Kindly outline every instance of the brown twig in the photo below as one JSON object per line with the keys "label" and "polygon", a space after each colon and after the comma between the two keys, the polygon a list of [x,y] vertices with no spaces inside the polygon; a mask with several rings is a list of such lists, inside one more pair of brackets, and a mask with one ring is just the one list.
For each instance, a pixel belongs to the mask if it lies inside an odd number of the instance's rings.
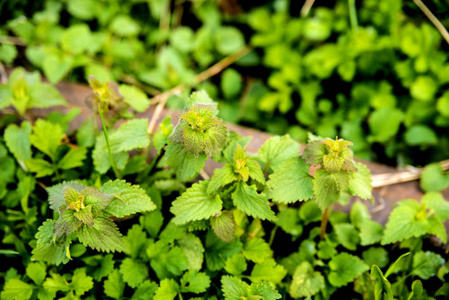
{"label": "brown twig", "polygon": [[0,36],[0,43],[3,44],[9,44],[19,46],[27,46],[27,43],[23,41],[19,38],[14,36]]}
{"label": "brown twig", "polygon": [[[398,183],[401,183],[416,180],[420,178],[422,173],[424,169],[422,168],[413,168],[412,170],[404,171],[396,173],[392,173],[376,174],[372,176],[372,187],[374,188],[381,187]],[[440,162],[440,164],[444,170],[449,170],[449,160],[445,160]]]}
{"label": "brown twig", "polygon": [[414,2],[434,25],[449,45],[449,33],[447,30],[443,25],[427,7],[421,0],[413,0]]}
{"label": "brown twig", "polygon": [[0,65],[0,84],[5,84],[8,80],[8,75],[3,64],[1,62]]}
{"label": "brown twig", "polygon": [[300,14],[301,17],[306,17],[308,14],[315,1],[316,0],[306,0],[304,4],[301,9]]}
{"label": "brown twig", "polygon": [[201,169],[200,173],[199,173],[201,177],[205,180],[211,179],[210,178],[209,173],[208,175],[204,169]]}
{"label": "brown twig", "polygon": [[[195,82],[200,83],[205,80],[216,75],[229,66],[250,52],[252,48],[248,46],[245,46],[234,53],[226,57],[212,66],[206,70],[195,76]],[[170,90],[160,94],[154,97],[151,101],[152,104],[158,104],[148,126],[147,132],[151,135],[157,121],[165,106],[167,99],[171,96],[179,93],[189,86],[186,84],[181,84]]]}
{"label": "brown twig", "polygon": [[152,96],[160,95],[161,91],[142,83],[132,76],[124,74],[120,77],[120,79],[121,81],[135,86],[139,88],[147,93]]}

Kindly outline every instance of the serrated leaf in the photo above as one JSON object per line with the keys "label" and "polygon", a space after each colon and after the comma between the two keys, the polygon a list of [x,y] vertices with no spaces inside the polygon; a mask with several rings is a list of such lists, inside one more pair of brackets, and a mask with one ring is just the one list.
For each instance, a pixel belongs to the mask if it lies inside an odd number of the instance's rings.
{"label": "serrated leaf", "polygon": [[119,91],[124,97],[124,102],[125,102],[136,111],[139,112],[144,112],[150,105],[150,101],[146,94],[143,91],[136,87],[131,85],[121,84],[119,87]]}
{"label": "serrated leaf", "polygon": [[94,218],[96,216],[105,209],[109,205],[111,201],[114,197],[114,195],[104,193],[92,187],[86,187],[81,193],[84,197],[84,204],[87,208],[87,206],[91,206],[92,208],[92,214]]}
{"label": "serrated leaf", "polygon": [[104,294],[108,296],[115,299],[121,299],[122,296],[125,288],[125,284],[123,280],[122,276],[118,270],[117,269],[110,273],[107,280],[105,280],[104,285]]}
{"label": "serrated leaf", "polygon": [[185,234],[179,239],[177,241],[188,261],[188,266],[186,267],[190,270],[195,270],[199,271],[202,267],[204,258],[204,248],[202,243],[200,239],[193,234],[189,233]]}
{"label": "serrated leaf", "polygon": [[315,174],[315,177],[313,181],[313,189],[315,196],[314,200],[322,210],[330,205],[337,202],[340,198],[342,192],[348,190],[349,180],[349,171],[341,171],[338,173],[329,173],[323,169],[318,169]]}
{"label": "serrated leaf", "polygon": [[64,277],[59,274],[55,273],[51,273],[51,278],[47,277],[47,278],[43,284],[43,287],[47,290],[51,292],[59,292],[57,291],[67,292],[71,290],[70,285]]}
{"label": "serrated leaf", "polygon": [[173,219],[173,223],[180,225],[184,224],[190,221],[205,219],[207,219],[217,214],[222,209],[222,201],[218,195],[208,196],[207,191],[208,181],[201,181],[201,182],[194,184],[189,188],[180,196],[173,201],[170,210],[175,216]]}
{"label": "serrated leaf", "polygon": [[324,155],[327,155],[326,146],[321,140],[316,140],[308,143],[305,148],[304,151],[301,156],[305,161],[308,164],[315,166],[320,166],[324,164],[323,159]]}
{"label": "serrated leaf", "polygon": [[59,265],[61,263],[66,263],[70,260],[66,252],[71,243],[71,239],[66,236],[60,238],[53,241],[54,233],[53,235],[54,221],[52,220],[47,220],[39,227],[35,237],[37,239],[36,246],[32,251],[32,260],[41,260],[47,262],[51,264]]}
{"label": "serrated leaf", "polygon": [[93,276],[96,281],[101,281],[103,277],[109,276],[114,269],[114,262],[112,253],[107,255],[105,255],[101,261],[100,265],[96,268],[93,274]]}
{"label": "serrated leaf", "polygon": [[46,268],[44,264],[40,263],[29,263],[26,269],[26,273],[28,277],[29,277],[33,280],[36,285],[40,285],[44,282],[46,275]]}
{"label": "serrated leaf", "polygon": [[431,209],[437,218],[442,222],[446,221],[449,217],[449,203],[446,201],[441,193],[434,192],[430,192],[428,193],[427,193],[422,197],[421,202],[425,204],[427,208]]}
{"label": "serrated leaf", "polygon": [[368,220],[360,225],[359,229],[360,231],[361,245],[364,246],[371,245],[380,242],[382,239],[384,230],[381,224],[378,223],[374,221]]}
{"label": "serrated leaf", "polygon": [[65,155],[62,159],[58,161],[58,168],[63,169],[61,170],[66,170],[78,167],[83,166],[83,162],[86,158],[87,150],[87,148],[83,147],[79,147],[75,149],[71,148]]}
{"label": "serrated leaf", "polygon": [[29,137],[31,144],[42,152],[46,154],[55,162],[56,156],[56,150],[65,134],[62,128],[59,124],[54,124],[48,121],[42,119],[38,119],[35,124],[33,128],[33,133]]}
{"label": "serrated leaf", "polygon": [[438,192],[443,190],[449,187],[449,176],[445,175],[442,166],[438,163],[433,163],[435,164],[430,164],[425,167],[421,175],[420,184],[421,188],[426,192]]}
{"label": "serrated leaf", "polygon": [[427,280],[432,277],[436,275],[439,268],[443,265],[445,261],[439,254],[429,251],[425,252],[421,251],[414,254],[413,259],[413,269],[412,274],[417,276],[422,279]]}
{"label": "serrated leaf", "polygon": [[272,137],[266,141],[264,145],[260,148],[258,152],[258,156],[264,164],[262,167],[264,171],[269,169],[274,170],[287,160],[294,157],[299,156],[300,146],[295,140],[291,139],[289,135],[281,136],[276,136]]}
{"label": "serrated leaf", "polygon": [[55,222],[54,227],[54,233],[57,237],[61,237],[63,235],[69,235],[77,231],[83,224],[83,222],[76,217],[74,216],[75,211],[69,209],[68,210],[66,206],[61,206],[59,210],[60,210],[60,215],[57,221]]}
{"label": "serrated leaf", "polygon": [[147,131],[148,125],[148,119],[133,119],[135,120],[130,120],[123,124],[115,131],[109,136],[111,151],[114,153],[147,147],[150,143],[149,136]]}
{"label": "serrated leaf", "polygon": [[[410,199],[398,202],[398,206],[391,213],[388,220],[381,243],[383,245],[399,241],[413,237],[419,237],[427,233],[428,229],[428,223],[425,216],[423,218],[417,217],[419,212],[424,208],[416,201]],[[425,214],[425,207],[424,212]]]}
{"label": "serrated leaf", "polygon": [[245,243],[242,252],[246,259],[250,260],[256,263],[263,263],[266,259],[271,258],[273,254],[272,250],[268,244],[261,238],[254,238]]}
{"label": "serrated leaf", "polygon": [[231,300],[239,300],[247,298],[249,295],[249,285],[238,278],[233,276],[225,275],[221,277],[222,290],[226,299]]}
{"label": "serrated leaf", "polygon": [[310,199],[313,195],[313,181],[309,173],[307,164],[303,160],[298,157],[287,160],[275,170],[274,173],[270,174],[267,186],[270,190],[269,194],[269,198],[273,199],[274,202],[286,204]]}
{"label": "serrated leaf", "polygon": [[[105,139],[103,135],[98,135],[96,138],[95,145],[94,149],[92,153],[93,163],[96,171],[100,174],[105,174],[111,167],[111,163]],[[123,152],[112,153],[113,158],[116,165],[119,170],[121,170],[125,167],[129,157],[128,153],[123,151]]]}
{"label": "serrated leaf", "polygon": [[93,281],[92,277],[86,275],[85,270],[83,269],[76,269],[72,278],[71,284],[71,288],[75,291],[76,296],[81,296],[85,294],[88,291],[93,288]]}
{"label": "serrated leaf", "polygon": [[362,260],[357,257],[346,253],[341,253],[336,256],[329,262],[329,266],[331,271],[328,276],[328,279],[331,284],[336,287],[341,287],[346,285],[364,272],[370,269]]}
{"label": "serrated leaf", "polygon": [[236,207],[240,210],[244,212],[248,215],[263,220],[269,220],[273,221],[277,219],[276,218],[274,213],[269,206],[269,202],[265,194],[265,193],[258,194],[255,186],[249,186],[243,182],[238,182],[236,189],[232,195],[233,202]]}
{"label": "serrated leaf", "polygon": [[49,194],[49,198],[50,208],[56,211],[58,210],[60,206],[66,204],[63,191],[65,187],[69,187],[80,193],[86,188],[86,186],[76,181],[64,181],[61,183],[57,184],[50,187],[46,188],[47,193]]}
{"label": "serrated leaf", "polygon": [[239,253],[242,249],[242,243],[237,239],[230,243],[224,242],[217,237],[212,231],[208,231],[206,236],[205,247],[206,264],[208,269],[212,271],[217,271],[223,268],[225,264],[227,258],[232,257],[235,253]]}
{"label": "serrated leaf", "polygon": [[276,223],[276,225],[283,229],[286,233],[290,234],[294,237],[297,237],[301,235],[303,231],[303,227],[300,223],[300,219],[299,217],[298,210],[293,208],[286,208],[278,213],[277,217],[278,219]]}
{"label": "serrated leaf", "polygon": [[219,216],[211,217],[210,220],[211,226],[215,234],[221,239],[226,242],[230,242],[235,239],[235,232],[236,226],[233,215],[230,211],[223,211]]}
{"label": "serrated leaf", "polygon": [[323,277],[320,272],[314,271],[313,267],[308,261],[304,261],[299,265],[297,266],[293,275],[292,282],[290,286],[289,293],[293,298],[310,297],[316,294],[325,287],[325,282]]}
{"label": "serrated leaf", "polygon": [[158,287],[158,285],[154,282],[149,281],[151,280],[145,280],[137,289],[133,295],[131,299],[132,300],[146,300],[146,299],[154,297],[154,295]]}
{"label": "serrated leaf", "polygon": [[179,276],[188,268],[189,262],[186,256],[181,248],[176,246],[170,249],[167,243],[163,241],[158,241],[158,242],[150,244],[147,249],[147,254],[151,260],[150,264],[159,279],[169,278],[174,276]]}
{"label": "serrated leaf", "polygon": [[185,126],[183,133],[183,143],[185,148],[187,152],[191,153],[196,157],[203,152],[209,156],[214,155],[219,153],[224,146],[226,142],[227,134],[227,129],[224,125],[220,124],[215,126],[210,127],[204,131],[201,131],[193,129],[189,126]]}
{"label": "serrated leaf", "polygon": [[29,136],[31,132],[31,124],[25,121],[21,123],[20,129],[17,125],[13,124],[8,125],[4,132],[4,138],[6,145],[10,151],[18,161],[22,161],[23,162],[27,160],[31,159],[31,144]]}
{"label": "serrated leaf", "polygon": [[358,171],[356,172],[350,172],[350,177],[348,189],[348,193],[352,195],[360,197],[362,199],[374,199],[371,192],[372,188],[371,183],[372,183],[370,171],[367,166],[361,163],[356,162],[355,164]]}
{"label": "serrated leaf", "polygon": [[175,280],[171,279],[163,279],[160,283],[160,287],[157,289],[153,299],[156,300],[174,300],[177,295],[179,291],[179,286]]}
{"label": "serrated leaf", "polygon": [[167,159],[167,165],[168,165],[175,170],[177,179],[182,182],[190,181],[194,179],[204,167],[207,157],[203,152],[197,157],[190,153],[186,151],[182,143],[174,143],[172,142],[167,145],[165,154]]}
{"label": "serrated leaf", "polygon": [[367,206],[362,203],[362,202],[358,201],[354,202],[351,208],[350,214],[350,218],[351,222],[356,228],[360,228],[361,225],[366,222],[370,220],[370,214],[369,214]]}
{"label": "serrated leaf", "polygon": [[218,169],[218,168],[214,170],[213,176],[211,178],[207,188],[207,194],[211,194],[215,192],[221,187],[227,186],[226,185],[239,180],[239,176],[234,172],[234,167],[230,164],[225,164],[222,168]]}
{"label": "serrated leaf", "polygon": [[132,185],[124,180],[107,181],[100,189],[101,192],[108,194],[113,194],[115,198],[110,203],[103,211],[103,212],[119,218],[139,212],[151,211],[156,209],[156,205],[152,202],[150,197],[146,193],[139,185]]}
{"label": "serrated leaf", "polygon": [[238,276],[239,275],[244,272],[247,268],[247,264],[243,254],[239,253],[235,253],[235,254],[227,259],[224,268],[229,274]]}
{"label": "serrated leaf", "polygon": [[132,228],[128,230],[127,234],[124,238],[126,245],[127,243],[127,247],[126,254],[127,254],[132,258],[136,258],[140,256],[141,252],[143,252],[145,244],[146,244],[147,236],[145,232],[143,231],[142,227],[136,224],[134,224]]}
{"label": "serrated leaf", "polygon": [[52,175],[54,171],[53,165],[49,162],[43,159],[30,159],[25,162],[26,167],[28,168],[30,172],[36,173],[34,177],[39,178]]}
{"label": "serrated leaf", "polygon": [[120,272],[122,275],[124,280],[130,287],[135,288],[141,284],[148,276],[148,268],[145,263],[138,262],[128,257],[121,262],[120,268]]}
{"label": "serrated leaf", "polygon": [[338,224],[334,225],[334,229],[338,239],[343,246],[348,249],[354,251],[357,249],[357,246],[360,242],[359,232],[356,229],[354,225],[345,223],[340,223],[342,224]]}
{"label": "serrated leaf", "polygon": [[265,184],[265,178],[262,171],[260,164],[253,158],[249,158],[246,163],[246,167],[248,168],[249,173],[249,177],[253,179],[262,184]]}
{"label": "serrated leaf", "polygon": [[33,291],[33,286],[22,281],[18,279],[11,279],[6,282],[3,290],[1,293],[1,299],[10,300],[25,300],[29,299],[32,295]]}
{"label": "serrated leaf", "polygon": [[181,292],[184,293],[194,293],[198,294],[204,292],[209,288],[211,281],[208,275],[204,273],[191,270],[191,271],[186,272],[182,277],[180,282],[181,284]]}
{"label": "serrated leaf", "polygon": [[278,291],[268,282],[264,281],[260,281],[252,284],[251,284],[249,292],[251,294],[250,299],[259,299],[261,298],[265,300],[272,300],[281,299],[282,295],[278,293]]}
{"label": "serrated leaf", "polygon": [[77,231],[77,235],[80,241],[83,245],[88,246],[99,251],[113,252],[116,251],[121,252],[126,251],[126,245],[123,240],[122,236],[118,230],[116,225],[108,218],[103,216],[98,216],[94,218],[95,224],[91,227],[84,225]]}
{"label": "serrated leaf", "polygon": [[344,161],[344,159],[343,158],[336,155],[324,155],[323,158],[323,166],[328,172],[333,173],[338,173],[342,168]]}
{"label": "serrated leaf", "polygon": [[92,213],[92,206],[87,206],[84,208],[77,212],[74,212],[73,215],[80,221],[85,224],[89,226],[93,226],[94,225],[94,221]]}
{"label": "serrated leaf", "polygon": [[276,285],[280,283],[287,274],[287,270],[281,265],[278,265],[274,259],[270,258],[259,264],[255,265],[251,273],[251,281],[267,281],[272,283]]}

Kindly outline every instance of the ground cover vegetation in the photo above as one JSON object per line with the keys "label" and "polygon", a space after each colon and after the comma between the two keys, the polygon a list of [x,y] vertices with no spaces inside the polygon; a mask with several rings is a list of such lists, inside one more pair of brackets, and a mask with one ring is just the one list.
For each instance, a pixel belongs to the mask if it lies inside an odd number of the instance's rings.
{"label": "ground cover vegetation", "polygon": [[[353,160],[354,155],[395,164],[423,164],[447,158],[448,97],[444,91],[448,75],[444,40],[413,2],[389,1],[339,1],[327,6],[317,2],[308,12],[287,1],[264,1],[259,4],[222,1],[72,1],[0,2],[0,62],[7,67],[22,65],[29,69],[15,68],[0,83],[0,259],[0,299],[353,299],[447,299],[449,294],[449,267],[445,223],[449,218],[449,205],[440,192],[449,187],[449,177],[437,162],[426,166],[420,183],[425,195],[419,200],[407,199],[397,202],[385,227],[371,219],[364,201],[371,201],[371,175],[366,166]],[[89,83],[94,95],[87,101],[94,112],[76,131],[68,132],[69,124],[81,111],[74,108],[66,116],[57,111],[36,119],[31,109],[67,105],[53,84],[63,80]],[[228,130],[224,120],[266,129],[275,134],[255,154],[245,151],[250,138]],[[175,120],[167,118],[156,127],[153,121],[134,117],[153,104],[182,110]],[[331,209],[335,203],[345,204],[352,196],[359,197],[348,215]],[[203,169],[208,158],[221,164],[211,175]],[[438,14],[446,10],[445,4],[435,2],[429,7]],[[214,62],[221,73],[214,77]],[[299,141],[308,144],[302,153]]]}

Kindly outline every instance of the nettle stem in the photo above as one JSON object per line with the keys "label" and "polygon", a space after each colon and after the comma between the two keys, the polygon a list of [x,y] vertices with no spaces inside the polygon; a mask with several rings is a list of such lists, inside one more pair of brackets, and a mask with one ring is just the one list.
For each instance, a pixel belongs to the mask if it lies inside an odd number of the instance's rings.
{"label": "nettle stem", "polygon": [[320,230],[320,234],[321,238],[324,238],[326,234],[326,230],[330,214],[332,210],[333,206],[333,204],[329,206],[323,211],[322,218]]}
{"label": "nettle stem", "polygon": [[120,173],[119,172],[116,166],[110,147],[107,131],[106,129],[102,111],[100,104],[99,102],[98,105],[98,111],[100,115],[102,126],[102,128],[105,138],[108,151],[111,164],[112,167],[117,178],[117,179],[121,179]]}

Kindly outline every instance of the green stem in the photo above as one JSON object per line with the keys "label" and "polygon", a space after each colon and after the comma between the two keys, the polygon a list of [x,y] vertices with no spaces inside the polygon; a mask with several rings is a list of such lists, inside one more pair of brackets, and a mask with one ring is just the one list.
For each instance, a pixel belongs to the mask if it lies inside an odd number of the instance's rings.
{"label": "green stem", "polygon": [[349,12],[350,21],[352,30],[356,31],[357,29],[358,31],[358,23],[356,9],[355,4],[355,0],[348,0]]}
{"label": "green stem", "polygon": [[320,230],[320,234],[321,238],[324,238],[326,234],[326,229],[329,218],[330,213],[332,209],[333,205],[332,205],[328,207],[327,207],[323,213],[322,216],[321,226]]}
{"label": "green stem", "polygon": [[111,164],[112,167],[117,178],[120,179],[121,179],[120,173],[119,172],[116,166],[110,147],[107,131],[106,129],[102,111],[100,104],[99,102],[98,105],[98,109],[100,116],[102,124],[102,128],[105,138],[108,151]]}
{"label": "green stem", "polygon": [[272,230],[270,235],[269,244],[271,248],[272,243],[273,243],[276,232],[278,228],[278,226],[275,226]]}

